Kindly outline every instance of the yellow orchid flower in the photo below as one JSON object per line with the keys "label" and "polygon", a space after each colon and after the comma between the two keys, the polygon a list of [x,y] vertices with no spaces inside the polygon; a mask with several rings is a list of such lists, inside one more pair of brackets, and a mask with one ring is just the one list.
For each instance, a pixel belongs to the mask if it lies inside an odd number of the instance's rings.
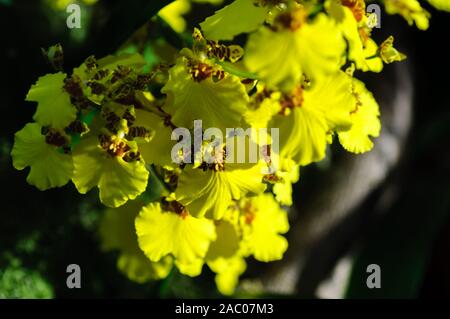
{"label": "yellow orchid flower", "polygon": [[175,211],[163,210],[160,203],[152,203],[142,208],[135,221],[136,231],[140,248],[144,251],[145,255],[152,261],[157,262],[166,256],[171,255],[176,259],[174,260],[182,265],[187,265],[194,264],[205,257],[210,244],[216,237],[214,225],[212,221],[204,218],[196,218],[189,214],[182,206],[175,202],[169,202],[168,206]]}
{"label": "yellow orchid flower", "polygon": [[318,14],[311,23],[307,22],[307,12],[301,7],[293,11],[280,14],[278,18],[278,29],[262,26],[257,32],[250,35],[245,50],[244,62],[248,70],[257,74],[271,88],[276,87],[289,90],[299,83],[303,73],[313,80],[319,80],[328,75],[335,73],[339,69],[340,61],[345,49],[345,42],[334,21],[322,13]]}

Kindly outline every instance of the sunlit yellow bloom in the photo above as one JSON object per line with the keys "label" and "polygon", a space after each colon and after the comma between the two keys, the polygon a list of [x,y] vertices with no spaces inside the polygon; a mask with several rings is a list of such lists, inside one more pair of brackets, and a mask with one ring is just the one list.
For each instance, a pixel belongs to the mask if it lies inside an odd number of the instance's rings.
{"label": "sunlit yellow bloom", "polygon": [[269,126],[279,128],[280,142],[280,157],[283,159],[291,159],[300,165],[306,165],[312,162],[320,161],[325,155],[326,146],[330,139],[331,132],[336,130],[339,131],[349,129],[351,125],[350,114],[354,107],[354,97],[352,94],[352,85],[350,77],[343,72],[339,72],[318,83],[308,90],[304,90],[300,88],[296,89],[293,95],[286,97],[285,101],[281,101],[282,106],[286,104],[284,114],[276,115]]}
{"label": "sunlit yellow bloom", "polygon": [[[117,53],[101,58],[90,56],[70,74],[63,73],[63,52],[60,44],[43,51],[55,72],[40,77],[27,93],[26,100],[38,103],[33,120],[17,133],[11,154],[14,168],[21,170],[30,166],[27,181],[42,190],[64,185],[71,179],[79,193],[84,194],[97,187],[101,203],[109,207],[102,216],[99,231],[103,250],[118,252],[117,268],[130,279],[139,283],[166,278],[172,272],[192,277],[200,276],[205,265],[214,273],[218,292],[227,296],[234,294],[247,267],[246,258],[268,263],[282,259],[289,245],[285,236],[289,229],[287,206],[293,206],[293,184],[299,181],[301,167],[323,160],[335,137],[346,151],[358,154],[370,151],[381,130],[379,106],[371,92],[355,76],[360,72],[381,72],[385,64],[403,60],[407,57],[395,48],[392,35],[380,44],[373,40],[378,27],[378,7],[367,0],[177,0],[159,5],[155,4],[152,9],[160,10],[153,22],[170,26],[186,44],[187,20],[220,3],[225,4],[193,29],[191,47],[178,49],[169,33],[146,42],[149,30],[144,26]],[[430,15],[417,0],[381,0],[387,13],[400,15],[423,31],[428,28]],[[450,12],[450,0],[427,0],[432,6]],[[69,4],[70,0],[45,0],[46,4],[61,9]],[[98,0],[75,0],[79,4],[91,4]],[[238,36],[236,43],[220,42],[232,40]]]}
{"label": "sunlit yellow bloom", "polygon": [[202,170],[202,169],[186,167],[180,175],[176,192],[178,198],[188,209],[194,216],[205,216],[209,218],[220,219],[232,203],[233,199],[238,200],[248,193],[260,193],[265,190],[265,186],[262,182],[263,174],[262,169],[260,165],[243,164],[229,164],[225,163],[225,169],[216,171],[212,169]]}

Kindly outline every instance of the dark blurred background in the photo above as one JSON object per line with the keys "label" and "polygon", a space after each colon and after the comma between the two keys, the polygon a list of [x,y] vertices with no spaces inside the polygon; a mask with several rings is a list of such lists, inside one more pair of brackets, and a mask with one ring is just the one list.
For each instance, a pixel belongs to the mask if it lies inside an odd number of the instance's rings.
{"label": "dark blurred background", "polygon": [[[284,260],[270,265],[251,264],[238,291],[238,296],[247,296],[264,291],[264,295],[315,298],[449,298],[450,294],[450,90],[448,76],[450,72],[448,37],[450,14],[439,12],[424,4],[432,14],[430,29],[424,32],[408,26],[401,17],[382,14],[381,29],[377,30],[374,37],[378,43],[393,33],[396,46],[409,57],[406,62],[386,66],[382,74],[357,74],[373,92],[382,109],[383,131],[372,152],[361,156],[346,154],[338,146],[331,148],[327,160],[317,165],[302,169],[300,181],[295,187],[294,206],[291,211],[292,227],[288,235],[290,247]],[[43,298],[58,297],[114,297],[146,298],[151,297],[218,297],[212,274],[206,271],[199,281],[173,273],[165,281],[141,285],[131,282],[116,269],[116,252],[105,253],[100,250],[97,232],[98,221],[102,210],[94,190],[86,196],[79,195],[71,184],[63,188],[41,192],[26,183],[27,170],[17,171],[13,169],[10,156],[14,134],[31,120],[36,106],[23,100],[30,86],[41,76],[51,71],[40,50],[56,43],[63,44],[67,71],[79,64],[90,54],[100,57],[113,52],[168,1],[101,1],[91,6],[81,6],[86,14],[83,29],[68,30],[65,24],[67,13],[52,8],[49,1],[0,0],[0,119],[0,298],[19,297]],[[82,289],[67,289],[66,284],[66,266],[72,263],[80,264],[82,271]],[[368,289],[366,285],[368,264],[378,264],[381,269],[381,289]],[[167,32],[164,26],[152,22],[147,25],[147,47]],[[187,16],[192,26],[213,11],[210,5],[199,5],[197,10]]]}

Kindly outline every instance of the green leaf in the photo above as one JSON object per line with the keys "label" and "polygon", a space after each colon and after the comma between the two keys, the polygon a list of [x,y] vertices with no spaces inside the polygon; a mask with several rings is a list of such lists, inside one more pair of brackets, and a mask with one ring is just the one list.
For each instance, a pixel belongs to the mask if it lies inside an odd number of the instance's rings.
{"label": "green leaf", "polygon": [[229,5],[219,10],[213,15],[200,24],[202,30],[207,38],[213,40],[231,40],[236,36],[242,33],[246,33],[254,31],[264,22],[268,11],[268,7],[256,6],[253,0],[236,0]]}

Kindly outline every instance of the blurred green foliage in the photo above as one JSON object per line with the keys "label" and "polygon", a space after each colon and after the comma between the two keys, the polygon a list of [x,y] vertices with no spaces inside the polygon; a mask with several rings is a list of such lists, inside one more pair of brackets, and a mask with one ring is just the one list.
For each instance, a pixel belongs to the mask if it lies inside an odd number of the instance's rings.
{"label": "blurred green foliage", "polygon": [[54,295],[52,287],[46,279],[38,272],[23,267],[19,259],[10,257],[9,264],[0,268],[0,298],[25,298],[29,299],[40,298],[53,298]]}

